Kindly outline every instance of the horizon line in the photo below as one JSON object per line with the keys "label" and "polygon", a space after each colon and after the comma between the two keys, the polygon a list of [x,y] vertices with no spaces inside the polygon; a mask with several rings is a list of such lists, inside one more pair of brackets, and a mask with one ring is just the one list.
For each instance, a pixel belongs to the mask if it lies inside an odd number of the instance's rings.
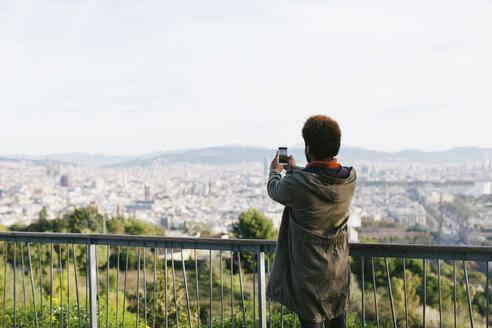
{"label": "horizon line", "polygon": [[[241,148],[259,148],[267,150],[270,149],[274,150],[276,147],[271,148],[269,147],[256,145],[236,144],[228,144],[224,145],[221,145],[198,147],[180,148],[176,149],[151,151],[149,152],[137,154],[113,154],[97,152],[90,152],[76,151],[52,153],[32,154],[33,153],[4,154],[0,154],[0,158],[2,157],[8,159],[21,159],[24,157],[38,157],[55,156],[78,155],[95,156],[118,157],[142,157],[151,155],[155,155],[157,156],[177,152],[181,152],[198,150],[216,148],[236,147]],[[382,152],[391,154],[408,151],[416,151],[425,153],[442,152],[452,151],[453,150],[463,148],[473,148],[488,151],[492,151],[492,148],[473,146],[457,146],[442,150],[423,150],[416,148],[410,148],[393,151],[367,148],[349,145],[342,145],[340,149],[346,148],[359,149],[376,152]],[[301,143],[293,145],[287,147],[289,148],[296,149],[300,149],[302,145]]]}

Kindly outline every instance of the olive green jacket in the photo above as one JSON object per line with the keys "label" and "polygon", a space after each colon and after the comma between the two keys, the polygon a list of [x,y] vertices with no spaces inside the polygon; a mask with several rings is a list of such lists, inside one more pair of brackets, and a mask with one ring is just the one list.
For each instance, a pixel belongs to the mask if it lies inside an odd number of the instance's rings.
{"label": "olive green jacket", "polygon": [[305,321],[320,322],[340,316],[346,311],[350,300],[350,272],[347,224],[349,214],[348,208],[355,191],[356,173],[352,167],[349,178],[340,179],[303,171],[298,166],[282,177],[277,170],[271,170],[267,186],[269,197],[285,206],[278,237],[276,251],[267,287],[267,296],[286,306],[299,315]]}

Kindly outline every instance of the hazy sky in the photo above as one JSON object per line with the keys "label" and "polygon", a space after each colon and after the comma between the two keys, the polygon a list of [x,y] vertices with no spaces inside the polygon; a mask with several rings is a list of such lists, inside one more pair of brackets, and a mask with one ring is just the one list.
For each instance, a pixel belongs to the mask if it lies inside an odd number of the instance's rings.
{"label": "hazy sky", "polygon": [[275,147],[279,144],[291,145],[301,142],[301,126],[308,116],[319,113],[327,114],[338,120],[343,129],[343,144],[381,150],[421,149],[426,150],[443,150],[458,146],[492,147],[492,1],[405,1],[386,0],[378,1],[284,1],[214,1],[18,1],[0,0],[0,155],[55,153],[78,151],[112,154],[137,154],[163,150],[231,144],[242,144]]}

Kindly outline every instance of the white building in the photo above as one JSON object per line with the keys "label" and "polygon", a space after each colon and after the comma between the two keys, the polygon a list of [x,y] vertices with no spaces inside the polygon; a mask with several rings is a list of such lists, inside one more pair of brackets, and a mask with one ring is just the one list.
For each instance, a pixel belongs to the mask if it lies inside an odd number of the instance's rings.
{"label": "white building", "polygon": [[362,209],[358,207],[352,207],[350,210],[350,216],[348,222],[349,242],[358,242],[359,240],[358,236],[358,232],[356,229],[357,227],[361,227],[361,219]]}
{"label": "white building", "polygon": [[426,214],[425,210],[422,205],[418,205],[413,207],[399,208],[394,209],[390,212],[395,216],[397,223],[398,221],[401,225],[408,226],[414,226],[419,225],[424,226],[426,223]]}

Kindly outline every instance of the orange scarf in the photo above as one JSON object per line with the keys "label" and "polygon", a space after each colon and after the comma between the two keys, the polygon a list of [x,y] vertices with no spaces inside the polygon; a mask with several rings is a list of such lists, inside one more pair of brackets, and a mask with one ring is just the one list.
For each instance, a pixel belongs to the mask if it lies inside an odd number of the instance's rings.
{"label": "orange scarf", "polygon": [[306,167],[308,167],[314,165],[321,166],[329,168],[338,168],[342,165],[336,160],[338,159],[335,158],[329,161],[313,161],[307,164]]}

